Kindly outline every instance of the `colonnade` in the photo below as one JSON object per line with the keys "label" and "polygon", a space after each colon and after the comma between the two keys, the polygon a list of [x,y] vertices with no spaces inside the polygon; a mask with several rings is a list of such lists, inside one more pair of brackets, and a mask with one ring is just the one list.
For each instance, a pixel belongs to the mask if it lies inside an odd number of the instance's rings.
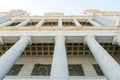
{"label": "colonnade", "polygon": [[[8,21],[1,23],[0,26],[8,26],[14,23],[16,21],[14,20],[8,20]],[[20,27],[22,27],[23,25],[23,27],[27,25],[29,22],[30,24],[30,19],[26,19],[28,20],[25,20],[17,25],[15,26]],[[42,19],[34,26],[38,27],[42,26],[46,21],[44,20],[46,19]],[[75,25],[76,26],[78,27],[82,25],[80,23],[77,19],[73,19],[72,21]],[[94,26],[102,26],[96,22],[92,20],[88,19],[88,22],[92,24]],[[58,19],[58,27],[62,27],[63,26],[63,22],[62,19]]]}
{"label": "colonnade", "polygon": [[[99,44],[95,38],[95,36],[91,35],[90,36],[86,36],[84,39],[84,42],[86,46],[87,44],[92,54],[99,65],[102,71],[108,80],[120,80],[120,65],[116,62],[112,56],[110,56],[108,52]],[[51,71],[50,76],[50,80],[69,80],[69,76],[68,67],[67,58],[66,54],[67,55],[65,47],[65,36],[59,35],[55,37],[55,44],[53,57]],[[0,57],[0,80],[2,80],[7,74],[14,64],[15,62],[19,57],[25,49],[30,42],[31,44],[31,38],[28,36],[22,36],[13,46]],[[113,38],[114,42],[120,46],[120,37],[118,36],[116,37]]]}
{"label": "colonnade", "polygon": [[[120,19],[114,20],[111,19],[104,16],[97,16],[96,19],[92,20],[94,19],[87,19],[87,23],[88,22],[94,26],[120,26]],[[0,26],[8,26],[16,22],[14,21],[16,20],[7,20],[5,21],[0,23]],[[28,20],[25,20],[17,25],[16,26],[20,27],[25,26],[32,21],[30,19],[26,19]],[[71,22],[73,22],[74,23],[76,27],[80,27],[81,25],[79,21],[80,20],[78,20],[74,18],[74,20],[73,18]],[[38,27],[42,26],[46,21],[45,19],[42,19],[34,26]],[[63,21],[60,17],[58,20],[58,27],[62,27],[63,23]]]}

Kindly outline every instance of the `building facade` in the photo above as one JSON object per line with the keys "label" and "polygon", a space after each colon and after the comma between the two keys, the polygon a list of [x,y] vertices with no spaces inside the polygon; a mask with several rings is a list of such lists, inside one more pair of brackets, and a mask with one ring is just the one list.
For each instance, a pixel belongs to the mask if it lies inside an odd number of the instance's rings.
{"label": "building facade", "polygon": [[1,55],[0,60],[0,80],[120,80],[120,44],[120,12],[104,11],[97,10],[93,9],[85,10],[83,15],[64,15],[64,13],[47,13],[43,16],[30,16],[26,11],[20,10],[13,10],[9,12],[4,12],[0,13],[0,54]]}

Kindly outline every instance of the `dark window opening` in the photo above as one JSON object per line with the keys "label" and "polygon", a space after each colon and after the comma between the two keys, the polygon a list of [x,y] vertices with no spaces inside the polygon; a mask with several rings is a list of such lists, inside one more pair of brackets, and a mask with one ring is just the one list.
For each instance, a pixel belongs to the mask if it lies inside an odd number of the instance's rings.
{"label": "dark window opening", "polygon": [[13,76],[18,75],[23,66],[23,64],[15,64],[11,69],[8,74],[9,75]]}
{"label": "dark window opening", "polygon": [[83,65],[69,65],[69,75],[72,76],[85,76],[84,73],[82,66]]}
{"label": "dark window opening", "polygon": [[36,64],[35,63],[34,68],[31,74],[31,75],[36,76],[49,76],[50,74],[51,65],[46,65],[40,64]]}

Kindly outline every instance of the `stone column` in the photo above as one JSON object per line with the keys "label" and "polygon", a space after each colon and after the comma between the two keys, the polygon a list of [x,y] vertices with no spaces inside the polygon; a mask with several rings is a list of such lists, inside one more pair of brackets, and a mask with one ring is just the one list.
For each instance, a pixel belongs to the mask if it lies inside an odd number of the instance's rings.
{"label": "stone column", "polygon": [[96,21],[105,26],[115,26],[116,22],[116,21],[112,19],[107,16],[97,16],[96,19]]}
{"label": "stone column", "polygon": [[113,40],[112,44],[118,44],[120,47],[120,35],[118,35],[114,37]]}
{"label": "stone column", "polygon": [[88,22],[92,24],[94,26],[103,26],[101,25],[100,24],[96,22],[91,19],[88,19]]}
{"label": "stone column", "polygon": [[85,41],[93,55],[100,67],[104,74],[108,80],[120,80],[120,66],[110,55],[100,44],[96,41],[94,36],[87,36],[86,38],[85,36]]}
{"label": "stone column", "polygon": [[38,26],[36,27],[41,26],[44,24],[45,20],[46,19],[41,19],[38,24],[35,25]]}
{"label": "stone column", "polygon": [[117,27],[120,26],[120,19],[117,19],[116,22],[115,26]]}
{"label": "stone column", "polygon": [[74,22],[75,26],[79,27],[77,26],[81,26],[81,25],[77,19],[73,19],[73,24]]}
{"label": "stone column", "polygon": [[8,26],[14,23],[15,21],[16,20],[11,20],[6,22],[5,22],[1,24],[0,25],[1,26]]}
{"label": "stone column", "polygon": [[30,76],[34,67],[34,64],[30,62],[31,63],[27,62],[29,63],[25,63],[22,68],[18,75],[21,76]]}
{"label": "stone column", "polygon": [[62,27],[62,19],[58,19],[58,27]]}
{"label": "stone column", "polygon": [[6,17],[2,16],[0,16],[0,24],[1,24],[8,21],[8,19]]}
{"label": "stone column", "polygon": [[55,45],[53,58],[52,63],[51,72],[50,76],[50,80],[69,80],[69,76],[68,67],[67,59],[65,45],[65,37],[63,36],[58,36],[56,37],[55,38]]}
{"label": "stone column", "polygon": [[30,21],[29,19],[26,20],[17,25],[15,25],[19,27],[27,25]]}
{"label": "stone column", "polygon": [[27,36],[22,36],[19,41],[14,44],[11,48],[0,57],[0,80],[4,80],[2,79],[7,75],[9,71],[12,67],[16,61],[22,53],[29,43],[31,41],[29,37]]}

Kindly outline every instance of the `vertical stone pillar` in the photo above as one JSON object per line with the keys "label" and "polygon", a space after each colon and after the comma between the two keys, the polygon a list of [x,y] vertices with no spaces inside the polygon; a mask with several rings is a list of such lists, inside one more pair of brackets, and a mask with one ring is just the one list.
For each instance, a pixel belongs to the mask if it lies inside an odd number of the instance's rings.
{"label": "vertical stone pillar", "polygon": [[46,19],[41,19],[38,24],[35,25],[38,26],[36,27],[41,26],[44,24],[45,20]]}
{"label": "vertical stone pillar", "polygon": [[88,22],[92,24],[94,26],[103,26],[101,25],[100,24],[96,22],[91,19],[88,19]]}
{"label": "vertical stone pillar", "polygon": [[120,47],[120,35],[118,35],[114,37],[113,40],[112,44],[118,44]]}
{"label": "vertical stone pillar", "polygon": [[73,19],[73,24],[74,22],[75,26],[81,26],[81,25],[78,21],[77,19]]}
{"label": "vertical stone pillar", "polygon": [[19,27],[27,25],[30,21],[29,19],[26,20],[17,25],[15,25]]}
{"label": "vertical stone pillar", "polygon": [[117,19],[116,22],[115,26],[117,27],[120,26],[120,19]]}
{"label": "vertical stone pillar", "polygon": [[1,26],[8,26],[14,23],[15,21],[16,20],[11,20],[6,22],[5,22],[1,24],[0,25]]}
{"label": "vertical stone pillar", "polygon": [[58,27],[62,27],[62,19],[58,19]]}
{"label": "vertical stone pillar", "polygon": [[96,21],[105,26],[115,26],[116,22],[116,21],[110,18],[108,17],[110,16],[97,16],[96,19]]}
{"label": "vertical stone pillar", "polygon": [[96,41],[94,36],[87,36],[86,38],[85,36],[85,41],[93,55],[100,67],[102,71],[108,80],[120,80],[120,66],[110,55],[100,44]]}
{"label": "vertical stone pillar", "polygon": [[6,17],[2,16],[0,16],[0,24],[1,24],[8,21],[8,19]]}
{"label": "vertical stone pillar", "polygon": [[55,39],[55,45],[53,58],[52,63],[51,72],[50,76],[50,80],[69,80],[68,66],[66,53],[65,44],[65,37],[63,36],[56,36]]}
{"label": "vertical stone pillar", "polygon": [[19,41],[14,44],[11,48],[0,57],[0,80],[4,80],[2,79],[7,75],[9,71],[12,67],[16,61],[25,49],[29,43],[30,42],[30,38],[27,36],[22,36]]}

